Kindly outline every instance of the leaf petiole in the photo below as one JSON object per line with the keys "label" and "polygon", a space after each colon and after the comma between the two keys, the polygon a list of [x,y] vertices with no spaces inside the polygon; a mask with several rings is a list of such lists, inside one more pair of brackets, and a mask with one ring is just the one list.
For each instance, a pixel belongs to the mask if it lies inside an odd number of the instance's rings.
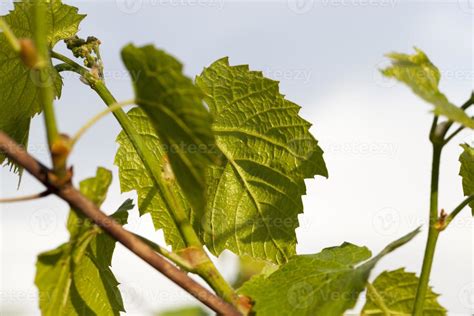
{"label": "leaf petiole", "polygon": [[144,242],[151,248],[155,251],[171,261],[187,272],[193,272],[194,268],[191,263],[175,253],[169,251],[165,248],[159,245],[148,239],[137,234],[133,234],[138,238],[140,239]]}
{"label": "leaf petiole", "polygon": [[441,231],[447,228],[448,226],[454,219],[467,205],[473,201],[474,201],[474,195],[470,195],[463,201],[446,217],[442,223],[438,222],[437,224],[438,224],[437,228]]}
{"label": "leaf petiole", "polygon": [[19,40],[18,39],[14,34],[4,19],[0,17],[0,30],[2,30],[4,35],[14,51],[17,53],[21,53],[21,45]]}
{"label": "leaf petiole", "polygon": [[110,106],[90,119],[84,126],[80,128],[76,134],[71,138],[71,147],[73,147],[82,136],[95,124],[101,119],[111,113],[126,106],[133,105],[136,101],[132,99],[133,100],[128,100],[120,102],[118,102]]}
{"label": "leaf petiole", "polygon": [[54,51],[51,51],[51,57],[61,61],[65,64],[69,65],[68,69],[63,69],[65,70],[69,70],[77,73],[81,75],[83,75],[88,72],[88,70],[71,59],[61,54]]}
{"label": "leaf petiole", "polygon": [[461,127],[457,127],[459,128],[457,129],[450,135],[445,139],[444,144],[445,144],[449,143],[452,139],[465,129],[465,126],[459,126]]}
{"label": "leaf petiole", "polygon": [[[441,133],[443,138],[446,137],[443,144],[447,144],[449,142],[457,135],[466,128],[463,124],[451,134],[452,135],[446,136],[449,130],[455,122],[451,121],[447,121],[443,127],[442,128]],[[474,103],[474,92],[472,92],[469,100],[466,101],[460,108],[464,111],[465,111],[471,107]],[[470,118],[474,119],[474,116]]]}

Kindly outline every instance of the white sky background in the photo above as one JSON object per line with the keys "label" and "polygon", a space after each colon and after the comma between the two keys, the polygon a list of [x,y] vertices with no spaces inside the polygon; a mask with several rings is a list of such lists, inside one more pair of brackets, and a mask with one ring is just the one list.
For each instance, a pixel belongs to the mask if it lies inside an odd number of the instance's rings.
{"label": "white sky background", "polygon": [[[248,63],[254,70],[263,70],[268,77],[281,81],[281,91],[291,100],[302,106],[301,115],[314,124],[312,131],[320,141],[330,173],[330,179],[317,178],[308,182],[308,195],[304,197],[305,213],[300,216],[301,227],[297,230],[299,253],[315,253],[325,247],[338,245],[345,241],[367,246],[374,252],[381,250],[386,244],[422,224],[426,227],[431,159],[431,150],[427,137],[431,122],[430,107],[411,93],[408,88],[383,79],[375,70],[387,64],[382,54],[392,51],[411,52],[413,45],[423,49],[442,72],[441,88],[454,104],[461,104],[468,98],[473,86],[473,28],[474,5],[471,1],[333,0],[288,2],[284,1],[256,3],[216,0],[149,0],[124,2],[119,0],[106,2],[66,1],[89,15],[81,26],[80,36],[94,35],[102,40],[102,51],[108,85],[119,101],[132,98],[132,87],[119,57],[120,48],[132,40],[136,44],[152,43],[177,57],[184,63],[186,73],[193,77],[213,61],[229,55],[231,64]],[[1,314],[38,315],[36,289],[33,284],[36,256],[40,252],[54,248],[67,239],[65,224],[68,206],[54,196],[39,201],[10,205],[0,205],[1,253]],[[432,284],[450,315],[471,315],[474,307],[472,221],[466,209],[440,238],[432,274]],[[121,284],[126,308],[130,315],[142,315],[193,300],[184,292],[119,246],[113,261],[113,270]],[[94,175],[97,165],[113,169],[115,178],[103,210],[115,210],[124,199],[135,195],[119,193],[117,168],[112,164],[117,146],[114,140],[120,129],[111,116],[96,125],[79,143],[70,161],[75,166],[75,181]],[[72,134],[90,117],[105,108],[99,98],[74,75],[67,74],[62,99],[58,102],[57,113],[62,131]],[[443,157],[439,205],[451,211],[462,199],[458,157],[461,149],[455,143],[473,141],[473,135],[466,132],[449,145]],[[384,270],[404,267],[419,274],[426,235],[425,228],[423,234],[401,249],[382,260],[373,273],[373,278]],[[24,176],[20,192],[16,191],[17,178],[2,168],[0,194],[5,197],[38,192],[43,188],[28,175]],[[48,162],[42,120],[38,118],[32,122],[30,141],[31,152],[43,161]],[[163,244],[161,232],[154,232],[149,216],[139,219],[137,210],[131,212],[129,228]],[[218,261],[226,276],[231,279],[236,266],[231,254],[226,254]],[[5,13],[11,6],[11,2],[0,0],[0,13]]]}

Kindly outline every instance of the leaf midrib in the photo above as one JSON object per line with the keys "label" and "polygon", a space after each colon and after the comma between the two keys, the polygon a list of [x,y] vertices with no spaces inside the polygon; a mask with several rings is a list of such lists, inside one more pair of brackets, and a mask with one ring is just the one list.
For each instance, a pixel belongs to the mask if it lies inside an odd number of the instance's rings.
{"label": "leaf midrib", "polygon": [[[217,145],[227,160],[231,165],[236,172],[240,179],[244,185],[247,192],[248,192],[251,199],[255,206],[262,221],[263,222],[272,242],[278,250],[282,255],[285,261],[288,261],[288,257],[286,254],[277,242],[273,236],[271,231],[268,225],[264,219],[260,205],[249,186],[249,185],[241,171],[239,166],[233,160],[224,148],[218,144]],[[266,257],[268,257],[266,251],[265,242],[263,246]],[[277,259],[279,262],[278,258]]]}

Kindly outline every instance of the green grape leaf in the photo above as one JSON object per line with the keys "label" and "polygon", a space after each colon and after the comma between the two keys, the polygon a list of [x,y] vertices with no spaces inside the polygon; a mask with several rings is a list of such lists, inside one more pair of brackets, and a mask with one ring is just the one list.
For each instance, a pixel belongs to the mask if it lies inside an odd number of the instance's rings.
{"label": "green grape leaf", "polygon": [[[98,168],[96,172],[96,177],[86,179],[80,182],[80,190],[83,195],[92,201],[96,205],[100,206],[105,200],[110,185],[112,181],[112,175],[110,171],[104,168]],[[75,236],[81,231],[89,229],[92,224],[85,217],[82,213],[79,213],[72,210],[69,215],[67,226],[71,236]]]}
{"label": "green grape leaf", "polygon": [[[116,241],[97,226],[80,216],[75,210],[71,210],[68,222],[68,228],[70,232],[70,240],[53,250],[40,254],[36,266],[37,270],[35,282],[39,290],[40,302],[41,315],[118,315],[124,310],[122,299],[118,287],[118,283],[110,268]],[[81,182],[81,192],[99,206],[102,204],[111,181],[111,172],[105,169],[99,168],[95,177]],[[110,218],[110,219],[126,225],[129,210],[133,208],[132,200],[126,200]]]}
{"label": "green grape leaf", "polygon": [[[156,187],[154,182],[129,139],[126,133],[122,131],[117,138],[119,146],[115,159],[115,164],[119,169],[120,184],[122,192],[128,192],[136,189],[138,196],[138,207],[141,215],[150,213],[156,230],[163,229],[165,238],[167,243],[172,246],[174,250],[182,249],[186,246],[172,216],[172,212],[167,207],[160,192]],[[162,171],[166,164],[166,152],[149,118],[141,108],[134,108],[128,112],[128,116],[145,145],[155,156],[157,165],[152,167]],[[178,184],[173,181],[169,181],[168,187],[176,198],[179,200],[188,212],[189,218],[193,221],[195,217],[187,201]]]}
{"label": "green grape leaf", "polygon": [[[10,46],[4,34],[0,32],[0,113],[0,130],[6,133],[18,143],[26,147],[28,142],[29,130],[31,118],[42,111],[38,93],[41,86],[49,83],[39,81],[37,74],[24,65],[19,56]],[[63,4],[57,0],[48,2],[47,9],[47,19],[46,24],[48,28],[48,43],[52,48],[58,41],[72,36],[77,33],[80,21],[86,16],[78,14],[76,8]],[[24,2],[14,2],[14,10],[2,17],[18,38],[33,38],[33,21],[32,2]],[[61,93],[62,81],[57,71],[50,67],[55,91],[55,97],[59,97]],[[21,168],[8,159],[8,164],[17,172],[21,173]],[[6,156],[0,152],[0,165],[6,160]]]}
{"label": "green grape leaf", "polygon": [[284,98],[279,91],[278,82],[265,78],[261,72],[250,71],[248,66],[230,66],[226,57],[217,61],[203,71],[196,79],[196,84],[205,92],[205,101],[214,117],[213,129],[216,136],[216,145],[222,153],[222,162],[210,168],[208,179],[208,203],[203,223],[203,238],[210,251],[216,255],[220,254],[224,249],[228,249],[239,255],[246,255],[279,263],[285,262],[295,253],[296,243],[295,229],[299,226],[297,215],[303,211],[301,196],[306,192],[304,179],[318,175],[327,176],[327,170],[322,156],[323,152],[309,130],[311,124],[304,120],[298,115],[300,107]]}
{"label": "green grape leaf", "polygon": [[[382,316],[411,315],[415,300],[419,278],[413,273],[409,273],[402,268],[394,271],[386,271],[377,277],[373,283],[368,285],[367,290],[367,300],[360,315],[365,316]],[[438,294],[435,294],[430,287],[425,299],[424,306],[423,315],[428,316],[443,316],[447,314],[445,309],[437,302]]]}
{"label": "green grape leaf", "polygon": [[[459,159],[461,163],[460,175],[462,178],[463,190],[465,196],[469,196],[474,194],[474,148],[466,144],[461,145],[464,150]],[[474,201],[469,204],[472,210],[472,216],[474,216]]]}
{"label": "green grape leaf", "polygon": [[157,315],[160,316],[209,316],[210,314],[200,307],[195,306],[197,307],[184,307],[179,309],[166,311],[158,313]]}
{"label": "green grape leaf", "polygon": [[414,93],[426,101],[434,105],[434,113],[440,116],[444,116],[453,121],[470,128],[474,128],[474,120],[469,117],[464,111],[450,102],[444,94],[440,92],[438,85],[441,77],[440,73],[437,67],[433,65],[427,56],[423,51],[416,49],[416,54],[412,55],[397,53],[393,53],[386,55],[392,60],[392,65],[382,70],[382,74],[388,77],[394,78],[410,87]]}
{"label": "green grape leaf", "polygon": [[294,256],[277,270],[269,275],[260,275],[253,278],[239,289],[240,293],[249,296],[254,302],[253,310],[258,316],[288,315],[311,316],[315,315],[324,316],[334,316],[341,315],[356,304],[359,294],[364,290],[371,271],[378,261],[383,257],[414,238],[418,234],[419,228],[387,246],[381,253],[369,260],[371,253],[366,247],[360,247],[349,243],[345,243],[338,247],[328,248],[317,254]]}
{"label": "green grape leaf", "polygon": [[146,46],[139,48],[129,44],[122,51],[122,58],[125,65],[132,76],[136,97],[136,102],[148,115],[165,147],[169,156],[172,169],[180,186],[197,211],[205,208],[206,174],[207,166],[216,159],[212,150],[214,146],[214,138],[211,128],[212,119],[202,100],[202,92],[182,72],[182,66],[176,59],[162,51],[150,46]]}

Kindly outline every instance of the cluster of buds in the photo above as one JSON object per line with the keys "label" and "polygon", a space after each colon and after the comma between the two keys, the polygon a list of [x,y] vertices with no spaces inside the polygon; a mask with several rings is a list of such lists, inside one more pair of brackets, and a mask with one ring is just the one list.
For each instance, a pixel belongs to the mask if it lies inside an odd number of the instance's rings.
{"label": "cluster of buds", "polygon": [[101,43],[96,37],[90,36],[85,40],[76,36],[74,36],[64,40],[66,44],[68,49],[72,51],[73,55],[77,58],[84,58],[84,64],[87,68],[91,69],[91,73],[98,78],[103,79],[103,65],[100,54],[99,47]]}

